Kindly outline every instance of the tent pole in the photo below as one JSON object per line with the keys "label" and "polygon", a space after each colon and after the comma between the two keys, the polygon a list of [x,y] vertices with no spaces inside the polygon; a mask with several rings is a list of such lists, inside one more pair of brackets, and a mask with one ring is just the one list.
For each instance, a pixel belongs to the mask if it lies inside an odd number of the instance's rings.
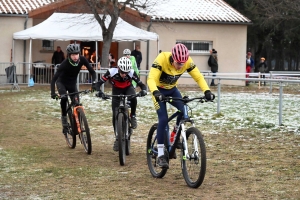
{"label": "tent pole", "polygon": [[28,72],[28,86],[29,86],[31,75],[31,64],[32,60],[31,56],[32,52],[32,39],[30,39],[29,50],[29,54],[28,67],[29,71]]}
{"label": "tent pole", "polygon": [[[96,39],[95,43],[96,47],[95,46],[96,52],[96,63],[95,61],[96,65],[95,63],[96,76],[96,80],[100,81],[98,79],[98,73],[97,75],[98,71],[98,42]],[[100,68],[99,71],[100,73]]]}
{"label": "tent pole", "polygon": [[13,68],[14,83],[11,89],[12,92],[13,89],[17,89],[19,91],[20,89],[17,83],[16,78],[17,78],[16,71],[15,59],[14,52],[14,44],[15,40],[13,38],[12,43],[12,50],[11,55],[12,59],[11,60]]}
{"label": "tent pole", "polygon": [[14,44],[15,40],[13,38],[12,43],[12,63],[16,62],[15,61],[14,50]]}

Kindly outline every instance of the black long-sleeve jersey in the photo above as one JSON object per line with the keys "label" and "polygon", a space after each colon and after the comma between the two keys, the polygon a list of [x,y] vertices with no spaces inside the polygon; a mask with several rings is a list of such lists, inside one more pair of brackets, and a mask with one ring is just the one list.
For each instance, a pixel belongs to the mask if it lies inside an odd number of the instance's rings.
{"label": "black long-sleeve jersey", "polygon": [[58,68],[56,73],[54,75],[51,82],[51,92],[52,94],[55,93],[55,83],[58,81],[65,85],[73,85],[77,83],[77,77],[80,72],[82,66],[84,65],[88,70],[92,76],[92,81],[95,81],[96,77],[96,73],[90,65],[86,58],[84,56],[80,56],[79,58],[80,60],[77,66],[72,66],[68,59],[68,58],[63,61]]}

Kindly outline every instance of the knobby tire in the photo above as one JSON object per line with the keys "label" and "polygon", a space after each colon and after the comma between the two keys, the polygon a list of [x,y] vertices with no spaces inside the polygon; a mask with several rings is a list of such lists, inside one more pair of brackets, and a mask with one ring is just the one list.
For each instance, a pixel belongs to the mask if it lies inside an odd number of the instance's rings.
{"label": "knobby tire", "polygon": [[67,132],[66,134],[65,132],[65,139],[68,146],[73,149],[76,147],[76,132],[74,128],[74,121],[72,111],[70,108],[67,112],[68,125]]}
{"label": "knobby tire", "polygon": [[81,142],[87,154],[91,154],[92,150],[92,146],[90,132],[89,126],[84,112],[81,108],[79,108],[77,109],[79,121],[81,129],[81,132],[79,136],[80,136]]}
{"label": "knobby tire", "polygon": [[[181,156],[182,160],[182,172],[185,180],[188,186],[192,188],[198,188],[203,182],[205,176],[206,170],[206,150],[204,141],[201,132],[196,128],[194,127],[190,127],[192,128],[187,129],[186,134],[187,142],[187,146],[190,157],[190,159],[183,159],[183,156]],[[195,149],[195,145],[193,143],[193,138],[196,137],[196,141],[198,145],[198,149]],[[183,155],[183,151],[182,149],[182,153]]]}
{"label": "knobby tire", "polygon": [[[164,168],[160,168],[157,164],[158,155],[157,144],[157,140],[156,136],[157,132],[157,126],[158,124],[156,123],[150,128],[147,139],[147,146],[146,151],[147,159],[147,163],[149,170],[153,177],[158,178],[163,178],[167,172],[168,169]],[[167,153],[166,151],[165,153]]]}
{"label": "knobby tire", "polygon": [[124,113],[118,113],[117,127],[118,140],[119,152],[119,161],[121,166],[123,166],[125,164],[126,160],[125,142],[126,138],[126,132],[128,129],[126,122]]}

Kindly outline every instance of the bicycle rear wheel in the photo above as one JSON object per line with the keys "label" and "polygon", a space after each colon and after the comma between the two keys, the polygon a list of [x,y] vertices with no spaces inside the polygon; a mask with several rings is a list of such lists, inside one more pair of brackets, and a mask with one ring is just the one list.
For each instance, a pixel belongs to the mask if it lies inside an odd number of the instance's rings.
{"label": "bicycle rear wheel", "polygon": [[119,155],[119,161],[121,166],[123,166],[125,164],[126,158],[125,152],[126,152],[125,148],[126,144],[126,132],[128,129],[128,121],[125,120],[125,116],[124,113],[118,113],[117,124],[117,133],[118,137]]}
{"label": "bicycle rear wheel", "polygon": [[74,126],[74,121],[72,111],[70,108],[67,112],[68,127],[63,129],[65,137],[65,138],[67,145],[71,148],[75,148],[76,146],[76,134],[73,130]]}
{"label": "bicycle rear wheel", "polygon": [[[189,155],[185,158],[182,156],[182,172],[185,180],[188,186],[194,188],[198,188],[202,183],[204,179],[206,171],[206,150],[204,141],[201,133],[197,128],[193,127],[192,127],[186,130],[187,147],[182,148],[187,148],[188,150]],[[182,154],[183,152],[185,150],[182,150]]]}
{"label": "bicycle rear wheel", "polygon": [[81,133],[79,133],[79,137],[84,148],[86,153],[89,154],[91,154],[92,150],[92,145],[91,140],[90,131],[86,117],[83,110],[80,108],[77,109],[78,114],[78,118],[79,120]]}
{"label": "bicycle rear wheel", "polygon": [[[164,168],[160,168],[157,164],[157,162],[158,154],[156,133],[157,127],[158,124],[156,122],[151,128],[148,134],[147,143],[146,153],[147,157],[147,164],[151,174],[152,174],[152,176],[156,178],[160,178],[164,177],[168,169]],[[164,153],[168,154],[167,152]]]}

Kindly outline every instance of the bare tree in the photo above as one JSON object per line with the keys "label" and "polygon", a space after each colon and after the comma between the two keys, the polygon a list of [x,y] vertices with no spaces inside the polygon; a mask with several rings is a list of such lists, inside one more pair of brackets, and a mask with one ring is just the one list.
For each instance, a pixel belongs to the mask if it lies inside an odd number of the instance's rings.
{"label": "bare tree", "polygon": [[[137,11],[145,9],[148,5],[150,5],[148,0],[85,0],[94,15],[95,18],[98,22],[102,29],[103,43],[102,56],[101,54],[102,60],[101,66],[108,66],[108,59],[104,59],[104,58],[108,58],[111,44],[113,38],[113,34],[117,24],[118,19],[121,14],[121,13],[125,11],[126,7],[129,7]],[[105,22],[107,19],[109,15],[111,19],[109,23],[108,27],[106,27]],[[145,18],[147,15],[140,12],[137,12],[141,15],[140,16]]]}

